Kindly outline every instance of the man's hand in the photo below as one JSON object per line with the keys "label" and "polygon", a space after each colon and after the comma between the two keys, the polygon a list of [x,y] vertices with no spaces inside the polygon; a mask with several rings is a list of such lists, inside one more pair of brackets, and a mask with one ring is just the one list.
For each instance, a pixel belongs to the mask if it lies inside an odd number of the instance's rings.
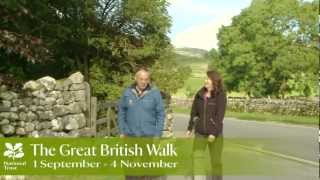
{"label": "man's hand", "polygon": [[214,141],[216,137],[215,136],[210,134],[208,137],[208,142],[210,142],[210,143]]}
{"label": "man's hand", "polygon": [[188,130],[186,133],[186,137],[191,138],[192,136],[192,132]]}
{"label": "man's hand", "polygon": [[127,136],[124,134],[120,134],[120,138],[125,138]]}

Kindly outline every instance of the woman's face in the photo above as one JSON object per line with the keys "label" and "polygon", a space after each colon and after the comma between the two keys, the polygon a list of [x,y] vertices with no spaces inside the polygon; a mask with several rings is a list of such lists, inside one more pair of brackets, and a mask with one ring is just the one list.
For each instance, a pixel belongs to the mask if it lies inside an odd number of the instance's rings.
{"label": "woman's face", "polygon": [[210,78],[207,77],[205,81],[205,84],[204,85],[206,89],[212,90],[213,88],[213,84]]}

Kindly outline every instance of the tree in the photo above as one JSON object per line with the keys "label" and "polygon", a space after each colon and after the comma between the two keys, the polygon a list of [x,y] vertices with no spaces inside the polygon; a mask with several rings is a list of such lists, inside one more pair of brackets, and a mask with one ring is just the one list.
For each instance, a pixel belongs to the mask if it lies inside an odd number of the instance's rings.
{"label": "tree", "polygon": [[99,86],[93,85],[94,93],[98,96],[105,99],[117,99],[120,95],[122,91],[128,84],[132,82],[132,75],[140,66],[148,67],[152,67],[166,52],[167,47],[170,47],[170,41],[167,36],[171,23],[167,10],[168,5],[166,1],[162,0],[151,1],[147,0],[134,1],[126,0],[121,1],[115,0],[107,0],[105,1],[98,1],[97,7],[99,26],[95,35],[89,39],[89,44],[96,49],[96,53],[90,60],[91,67],[90,74],[90,82]]}
{"label": "tree", "polygon": [[[250,96],[265,96],[269,95],[279,97],[283,97],[289,93],[296,92],[306,96],[316,92],[317,83],[317,76],[319,64],[318,59],[318,38],[317,9],[319,5],[318,1],[309,2],[294,0],[254,0],[248,8],[243,10],[240,15],[233,17],[231,26],[223,26],[219,31],[218,38],[219,42],[217,50],[212,50],[210,53],[213,61],[209,67],[218,69],[224,75],[226,87],[230,91],[240,91],[245,92]],[[303,76],[304,81],[300,81]],[[293,84],[299,84],[297,87]]]}
{"label": "tree", "polygon": [[22,80],[35,79],[44,75],[50,75],[56,78],[64,77],[75,71],[81,71],[92,85],[94,94],[103,99],[116,99],[125,85],[130,81],[131,74],[140,66],[152,67],[165,52],[170,45],[170,41],[167,36],[171,23],[167,10],[168,3],[164,0],[141,0],[137,1],[125,0],[70,0],[66,1],[58,0],[54,1],[48,0],[33,1],[29,0],[5,0],[0,2],[1,13],[0,34],[0,58],[2,62],[0,66],[0,74],[10,74],[14,77]]}
{"label": "tree", "polygon": [[170,96],[175,93],[181,88],[182,88],[186,80],[190,77],[191,73],[191,68],[187,66],[180,66],[174,61],[174,57],[175,55],[172,49],[168,48],[168,52],[163,55],[151,68],[152,80],[155,85],[159,87],[162,92],[167,95]]}
{"label": "tree", "polygon": [[[72,71],[76,69],[80,70],[86,74],[86,70],[81,66],[86,63],[88,49],[89,51],[87,40],[90,33],[89,29],[92,17],[94,16],[94,0],[80,1],[75,0],[65,1],[53,1],[45,0],[37,1],[13,0],[15,1],[6,0],[0,2],[0,6],[2,10],[1,18],[0,31],[7,32],[0,37],[1,43],[1,49],[6,50],[0,56],[3,61],[8,61],[9,66],[19,66],[27,79],[32,78],[36,78],[45,74],[51,75],[55,77],[62,77],[67,75]],[[22,61],[27,61],[21,65],[21,62],[15,63],[16,58]],[[8,73],[5,68],[1,68],[4,69],[4,73]],[[11,38],[6,38],[8,33]],[[7,59],[9,55],[11,59]]]}

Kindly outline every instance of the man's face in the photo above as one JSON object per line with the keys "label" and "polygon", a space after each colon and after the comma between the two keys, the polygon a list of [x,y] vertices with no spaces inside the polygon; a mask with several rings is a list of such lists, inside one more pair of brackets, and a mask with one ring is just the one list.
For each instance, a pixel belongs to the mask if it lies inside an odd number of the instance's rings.
{"label": "man's face", "polygon": [[150,81],[149,73],[143,71],[139,71],[141,72],[138,72],[135,79],[136,81],[137,87],[141,90],[145,89],[149,83]]}

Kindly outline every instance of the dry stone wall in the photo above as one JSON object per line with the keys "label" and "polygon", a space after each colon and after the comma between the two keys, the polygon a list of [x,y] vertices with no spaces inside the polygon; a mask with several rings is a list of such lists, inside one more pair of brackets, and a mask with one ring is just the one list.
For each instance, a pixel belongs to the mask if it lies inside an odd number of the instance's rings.
{"label": "dry stone wall", "polygon": [[[319,116],[319,98],[311,99],[303,98],[281,99],[258,98],[254,98],[248,99],[246,98],[228,97],[227,104],[227,109],[231,111],[240,112],[267,112],[284,115],[288,115],[311,116]],[[193,99],[172,99],[172,106],[185,107],[191,107]]]}
{"label": "dry stone wall", "polygon": [[88,111],[88,99],[90,99],[90,88],[88,83],[84,81],[83,75],[79,72],[77,72],[64,79],[58,80],[48,76],[35,80],[29,81],[24,84],[22,91],[18,93],[9,90],[5,85],[1,85],[0,90],[0,137],[25,136],[29,137],[50,136],[68,136],[72,137],[85,136],[90,136],[90,128],[87,127]]}

